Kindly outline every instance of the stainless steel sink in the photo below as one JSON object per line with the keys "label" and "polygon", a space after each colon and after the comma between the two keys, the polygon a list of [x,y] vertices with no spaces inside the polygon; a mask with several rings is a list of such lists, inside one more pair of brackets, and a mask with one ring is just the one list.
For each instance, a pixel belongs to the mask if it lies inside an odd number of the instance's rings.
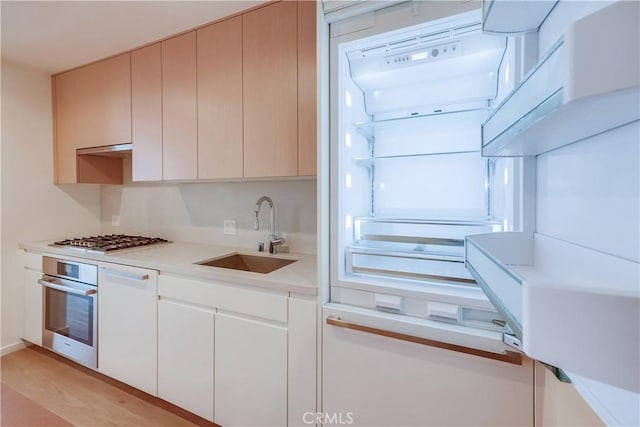
{"label": "stainless steel sink", "polygon": [[240,254],[232,254],[219,258],[198,262],[195,264],[223,268],[247,271],[265,274],[276,270],[292,263],[297,260],[269,257]]}

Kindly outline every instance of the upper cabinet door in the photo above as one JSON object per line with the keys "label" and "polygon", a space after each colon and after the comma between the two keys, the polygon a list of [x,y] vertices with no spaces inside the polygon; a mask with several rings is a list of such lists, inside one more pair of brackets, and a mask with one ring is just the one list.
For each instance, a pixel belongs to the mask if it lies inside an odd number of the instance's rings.
{"label": "upper cabinet door", "polygon": [[184,180],[197,178],[197,104],[196,71],[196,32],[192,31],[183,35],[166,40],[162,42],[162,100],[163,110],[162,114],[163,122],[163,180]]}
{"label": "upper cabinet door", "polygon": [[298,5],[298,175],[305,176],[312,176],[317,174],[317,87],[316,44],[316,2],[310,1],[300,1]]}
{"label": "upper cabinet door", "polygon": [[161,63],[161,43],[131,52],[132,118],[132,181],[162,181],[162,86]]}
{"label": "upper cabinet door", "polygon": [[207,26],[197,31],[197,62],[198,74],[197,79],[198,101],[198,178],[203,179],[230,178],[243,178],[242,71],[242,18],[239,16]]}
{"label": "upper cabinet door", "polygon": [[252,177],[297,176],[297,139],[298,135],[297,122],[297,2],[284,1],[269,5],[242,15],[243,25],[243,61],[244,177]]}
{"label": "upper cabinet door", "polygon": [[130,54],[126,53],[57,75],[54,80],[56,163],[57,183],[77,183],[76,168],[76,149],[126,143],[131,143],[131,99]]}

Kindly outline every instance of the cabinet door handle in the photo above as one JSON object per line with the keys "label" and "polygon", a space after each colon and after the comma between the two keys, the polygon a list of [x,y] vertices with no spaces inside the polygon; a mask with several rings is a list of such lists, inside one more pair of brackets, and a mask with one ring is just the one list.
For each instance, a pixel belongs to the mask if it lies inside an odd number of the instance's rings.
{"label": "cabinet door handle", "polygon": [[100,267],[104,275],[124,278],[137,281],[145,281],[149,279],[149,274],[137,274],[123,271],[115,270],[108,269],[104,267]]}
{"label": "cabinet door handle", "polygon": [[326,320],[327,324],[344,328],[400,340],[444,349],[482,357],[501,361],[518,365],[522,365],[522,357],[521,353],[510,351],[506,351],[502,354],[481,350],[424,338],[371,327],[347,321],[335,316],[329,316]]}

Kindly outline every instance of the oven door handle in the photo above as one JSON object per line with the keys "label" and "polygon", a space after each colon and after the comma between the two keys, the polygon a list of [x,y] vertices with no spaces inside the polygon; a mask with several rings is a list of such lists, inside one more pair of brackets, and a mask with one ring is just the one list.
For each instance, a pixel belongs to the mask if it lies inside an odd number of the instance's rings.
{"label": "oven door handle", "polygon": [[97,290],[95,288],[91,289],[82,288],[67,286],[60,284],[61,281],[57,279],[43,279],[38,279],[38,283],[46,287],[50,288],[64,292],[86,296],[89,296],[97,293]]}

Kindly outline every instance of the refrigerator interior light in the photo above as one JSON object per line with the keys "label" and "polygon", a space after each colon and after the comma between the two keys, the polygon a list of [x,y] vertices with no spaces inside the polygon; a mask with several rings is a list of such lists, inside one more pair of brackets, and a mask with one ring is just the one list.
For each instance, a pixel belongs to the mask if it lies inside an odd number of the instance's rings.
{"label": "refrigerator interior light", "polygon": [[504,82],[507,83],[509,82],[510,76],[510,64],[507,62],[505,69],[505,73]]}
{"label": "refrigerator interior light", "polygon": [[350,189],[352,185],[352,178],[351,174],[347,173],[345,175],[345,188]]}
{"label": "refrigerator interior light", "polygon": [[347,107],[351,107],[352,103],[352,99],[351,94],[349,91],[345,91],[345,104]]}
{"label": "refrigerator interior light", "polygon": [[345,146],[348,148],[352,147],[351,146],[351,134],[348,132],[345,133],[345,139],[344,137],[345,142]]}
{"label": "refrigerator interior light", "polygon": [[506,167],[505,166],[504,173],[504,185],[508,185],[509,183],[509,169]]}
{"label": "refrigerator interior light", "polygon": [[346,229],[350,229],[352,227],[353,221],[352,217],[350,214],[346,214],[345,217],[345,227]]}

